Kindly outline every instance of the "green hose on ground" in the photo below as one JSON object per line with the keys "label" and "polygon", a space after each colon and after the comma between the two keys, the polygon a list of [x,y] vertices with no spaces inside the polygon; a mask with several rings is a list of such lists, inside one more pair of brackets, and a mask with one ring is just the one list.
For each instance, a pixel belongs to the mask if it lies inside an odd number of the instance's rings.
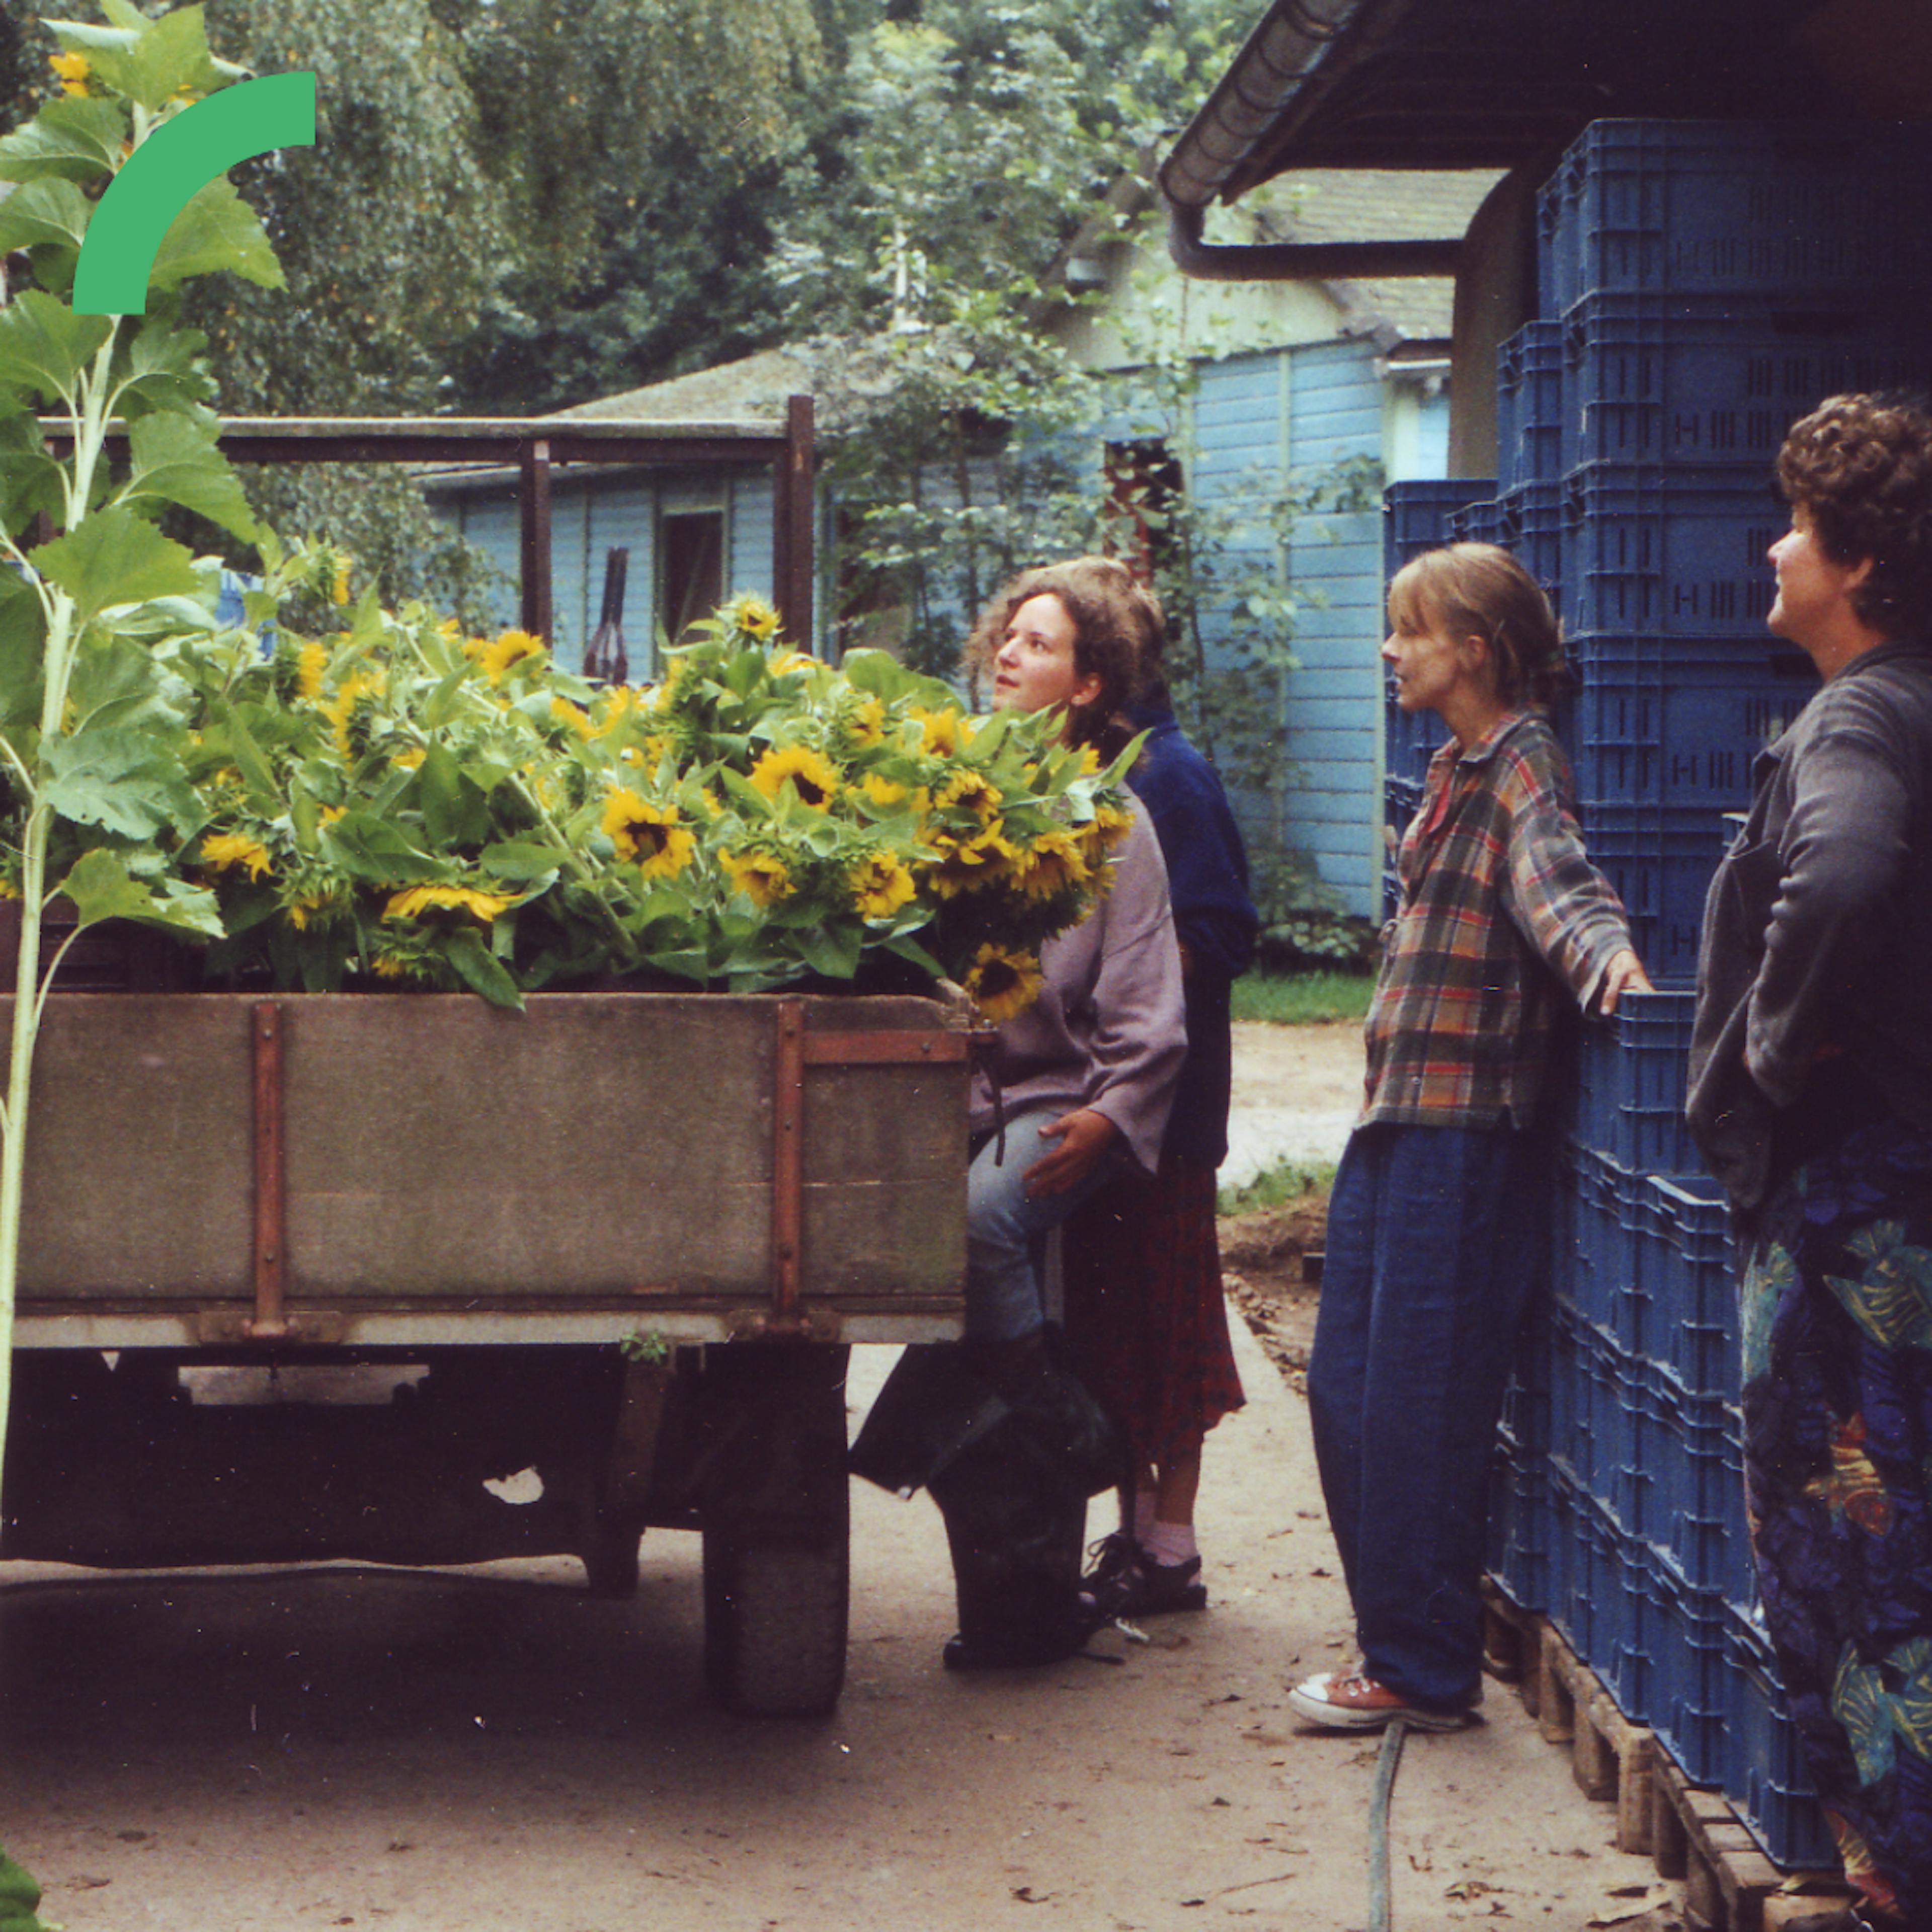
{"label": "green hose on ground", "polygon": [[1402,1718],[1396,1718],[1386,1728],[1378,1760],[1370,1816],[1369,1932],[1391,1932],[1389,1810],[1397,1766],[1408,1726]]}

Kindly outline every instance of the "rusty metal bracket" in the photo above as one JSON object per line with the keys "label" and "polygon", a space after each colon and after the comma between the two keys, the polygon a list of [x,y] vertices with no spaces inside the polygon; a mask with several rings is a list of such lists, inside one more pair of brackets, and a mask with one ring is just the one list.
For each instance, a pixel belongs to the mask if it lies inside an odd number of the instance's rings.
{"label": "rusty metal bracket", "polygon": [[286,1179],[282,1011],[278,1002],[266,1000],[256,1003],[251,1015],[254,1090],[254,1314],[243,1331],[253,1339],[286,1340],[290,1331],[286,1313]]}

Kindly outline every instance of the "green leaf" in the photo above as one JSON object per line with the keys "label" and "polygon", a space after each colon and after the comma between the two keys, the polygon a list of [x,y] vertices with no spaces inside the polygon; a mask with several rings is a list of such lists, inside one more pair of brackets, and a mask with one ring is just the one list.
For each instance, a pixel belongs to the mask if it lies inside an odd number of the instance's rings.
{"label": "green leaf", "polygon": [[529,842],[505,841],[485,847],[477,860],[479,868],[493,878],[540,893],[554,881],[566,854],[556,847]]}
{"label": "green leaf", "polygon": [[106,9],[112,18],[118,14],[125,24],[103,28],[67,21],[49,21],[64,46],[86,53],[100,79],[153,113],[158,113],[184,89],[205,95],[223,86],[238,70],[214,59],[208,45],[201,5],[182,7],[151,21],[132,9]]}
{"label": "green leaf", "polygon": [[508,973],[485,946],[482,934],[472,928],[464,928],[450,935],[446,952],[452,968],[470,988],[495,1006],[521,1012],[524,1006],[524,998]]}
{"label": "green leaf", "polygon": [[367,812],[351,812],[321,828],[318,838],[325,856],[338,868],[367,883],[382,886],[400,886],[441,879],[446,868],[411,844],[404,834],[389,820]]}
{"label": "green leaf", "polygon": [[255,802],[280,805],[281,795],[272,767],[235,706],[224,698],[216,698],[210,707],[225,729],[232,757]]}
{"label": "green leaf", "polygon": [[104,848],[87,852],[70,870],[60,889],[78,909],[80,926],[85,927],[110,919],[125,920],[220,938],[224,933],[218,904],[212,892],[177,879],[164,880],[158,894],[130,877],[118,856]]}
{"label": "green leaf", "polygon": [[[74,660],[68,690],[75,736],[105,722],[126,724],[163,705],[163,684],[152,652],[113,630],[96,626],[84,632]],[[164,712],[164,724],[170,729],[179,721]]]}
{"label": "green leaf", "polygon": [[28,289],[0,312],[0,384],[36,392],[49,400],[71,402],[80,374],[107,339],[112,326],[109,317],[75,316],[67,306],[43,290]]}
{"label": "green leaf", "polygon": [[40,574],[75,600],[79,621],[83,623],[105,609],[170,596],[192,596],[200,587],[191,554],[185,547],[166,538],[127,506],[117,506],[86,518],[75,530],[32,551],[28,560]]}
{"label": "green leaf", "polygon": [[[0,524],[10,536],[20,532],[42,510],[57,516],[64,507],[64,473],[60,465],[47,454],[32,416],[17,412],[0,418]],[[10,571],[6,574],[16,582],[21,580]]]}
{"label": "green leaf", "polygon": [[482,844],[490,836],[491,824],[486,794],[464,770],[447,746],[436,742],[428,746],[418,775],[418,796],[430,844],[439,849]]}
{"label": "green leaf", "polygon": [[0,204],[0,254],[45,243],[53,243],[78,250],[84,239],[91,206],[73,182],[51,175],[19,186]]}
{"label": "green leaf", "polygon": [[212,400],[218,388],[204,358],[208,338],[199,330],[178,326],[155,312],[152,304],[150,312],[130,332],[125,329],[116,352],[114,374],[116,408],[130,419],[152,410],[188,408]]}
{"label": "green leaf", "polygon": [[909,935],[901,934],[886,942],[885,950],[915,965],[938,980],[947,978],[946,969],[932,954]]}
{"label": "green leaf", "polygon": [[45,614],[40,598],[32,586],[12,571],[0,571],[0,723],[9,727],[38,721],[43,690]]}
{"label": "green leaf", "polygon": [[126,113],[118,102],[110,99],[64,97],[45,104],[32,121],[0,140],[0,180],[26,183],[52,178],[84,184],[115,171],[120,164],[122,145],[129,133]]}
{"label": "green leaf", "polygon": [[212,418],[171,413],[143,416],[129,426],[131,472],[119,496],[122,503],[148,501],[178,504],[219,524],[244,540],[253,536],[256,524],[238,477],[217,446],[217,426]]}
{"label": "green leaf", "polygon": [[799,953],[814,971],[834,980],[850,980],[857,970],[863,942],[863,930],[856,922],[840,920],[831,923],[799,928],[795,937]]}
{"label": "green leaf", "polygon": [[218,177],[198,191],[182,208],[158,246],[150,280],[152,287],[168,290],[193,277],[223,271],[232,272],[262,287],[280,290],[286,286],[284,273],[256,214],[225,178]]}
{"label": "green leaf", "polygon": [[144,842],[171,829],[184,839],[198,830],[206,816],[178,763],[150,734],[122,723],[41,742],[42,800],[62,817],[75,824],[94,825],[135,842]]}

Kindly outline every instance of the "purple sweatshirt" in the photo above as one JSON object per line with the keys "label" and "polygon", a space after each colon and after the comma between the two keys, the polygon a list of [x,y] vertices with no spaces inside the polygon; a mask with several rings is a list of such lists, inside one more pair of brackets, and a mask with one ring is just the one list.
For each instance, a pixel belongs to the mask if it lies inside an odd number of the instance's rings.
{"label": "purple sweatshirt", "polygon": [[[998,1065],[1002,1106],[1007,1117],[1042,1107],[1060,1114],[1088,1106],[1105,1115],[1121,1132],[1128,1152],[1150,1173],[1158,1167],[1162,1135],[1187,1048],[1183,983],[1164,860],[1144,808],[1135,801],[1131,830],[1115,854],[1112,885],[1080,924],[1048,942],[1040,956],[1045,985],[1036,1004],[1000,1027]],[[975,1136],[992,1132],[995,1124],[992,1087],[983,1072],[974,1076],[970,1125]]]}

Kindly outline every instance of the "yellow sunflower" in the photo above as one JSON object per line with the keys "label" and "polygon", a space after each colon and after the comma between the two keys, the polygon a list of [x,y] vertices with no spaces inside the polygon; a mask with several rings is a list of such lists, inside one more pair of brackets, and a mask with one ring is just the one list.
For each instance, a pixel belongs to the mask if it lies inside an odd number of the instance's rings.
{"label": "yellow sunflower", "polygon": [[602,830],[611,838],[621,858],[637,861],[646,878],[674,877],[690,863],[696,849],[695,837],[675,806],[654,805],[626,787],[614,791],[606,802],[602,820]]}
{"label": "yellow sunflower", "polygon": [[1094,818],[1082,831],[1079,836],[1084,853],[1090,864],[1097,865],[1111,848],[1126,836],[1133,822],[1130,812],[1104,805],[1096,805]]}
{"label": "yellow sunflower", "polygon": [[582,739],[587,740],[596,734],[590,713],[573,701],[560,694],[553,694],[549,711],[554,722],[567,727]]}
{"label": "yellow sunflower", "polygon": [[614,729],[634,707],[638,694],[629,686],[607,686],[595,702],[589,736],[602,737]]}
{"label": "yellow sunflower", "polygon": [[337,750],[345,760],[352,754],[350,724],[358,702],[366,696],[380,695],[386,686],[386,674],[380,670],[356,672],[346,680],[332,698],[320,707],[323,716],[329,720]]}
{"label": "yellow sunflower", "polygon": [[61,82],[64,92],[70,96],[84,97],[90,92],[88,82],[92,70],[91,64],[85,55],[75,52],[61,52],[50,56],[50,64]]}
{"label": "yellow sunflower", "polygon": [[1000,1024],[1028,1008],[1037,998],[1044,982],[1037,959],[1030,954],[1010,951],[990,943],[981,946],[964,979],[964,988],[987,1021]]}
{"label": "yellow sunflower", "polygon": [[1092,870],[1078,842],[1070,832],[1052,828],[1036,836],[1022,854],[1016,870],[1021,888],[1028,897],[1046,901],[1088,881]]}
{"label": "yellow sunflower", "polygon": [[902,862],[889,853],[870,855],[848,872],[848,878],[857,908],[867,918],[889,918],[915,896],[916,888],[912,874]]}
{"label": "yellow sunflower", "polygon": [[303,644],[298,656],[297,676],[297,693],[303,700],[314,701],[320,698],[330,656],[328,646],[319,640],[312,640]]}
{"label": "yellow sunflower", "polygon": [[749,775],[752,785],[776,801],[782,787],[788,782],[803,804],[820,809],[826,809],[841,786],[839,775],[835,766],[818,752],[800,744],[769,750],[757,760]]}
{"label": "yellow sunflower", "polygon": [[489,893],[460,886],[427,884],[405,889],[392,896],[382,916],[386,920],[414,920],[433,910],[446,909],[468,913],[487,926],[515,902],[514,896]]}
{"label": "yellow sunflower", "polygon": [[267,848],[257,841],[242,833],[208,833],[201,840],[200,855],[202,863],[217,872],[225,872],[236,866],[245,868],[251,879],[259,879],[272,869],[273,860]]}
{"label": "yellow sunflower", "polygon": [[956,771],[937,794],[934,803],[939,809],[962,802],[970,807],[984,823],[992,823],[1003,800],[1003,794],[983,773],[970,768],[962,768]]}
{"label": "yellow sunflower", "polygon": [[542,640],[522,629],[512,628],[500,632],[494,640],[474,640],[469,648],[492,684],[500,684],[512,670],[518,664],[543,655],[546,648]]}
{"label": "yellow sunflower", "polygon": [[956,758],[970,741],[971,726],[962,712],[952,707],[932,712],[916,705],[908,707],[910,716],[920,722],[923,749],[930,754]]}
{"label": "yellow sunflower", "polygon": [[871,694],[848,710],[842,722],[848,734],[862,747],[872,747],[884,742],[886,714],[884,702],[877,694]]}
{"label": "yellow sunflower", "polygon": [[1021,856],[1017,848],[1005,838],[997,824],[962,842],[947,837],[940,843],[940,856],[928,874],[933,887],[944,898],[988,885],[1006,876]]}
{"label": "yellow sunflower", "polygon": [[729,625],[763,642],[776,636],[780,622],[780,614],[772,604],[763,598],[747,595],[732,601],[722,614]]}
{"label": "yellow sunflower", "polygon": [[794,890],[788,867],[782,859],[768,853],[752,852],[740,855],[721,850],[718,860],[734,890],[742,893],[761,910],[789,896]]}

